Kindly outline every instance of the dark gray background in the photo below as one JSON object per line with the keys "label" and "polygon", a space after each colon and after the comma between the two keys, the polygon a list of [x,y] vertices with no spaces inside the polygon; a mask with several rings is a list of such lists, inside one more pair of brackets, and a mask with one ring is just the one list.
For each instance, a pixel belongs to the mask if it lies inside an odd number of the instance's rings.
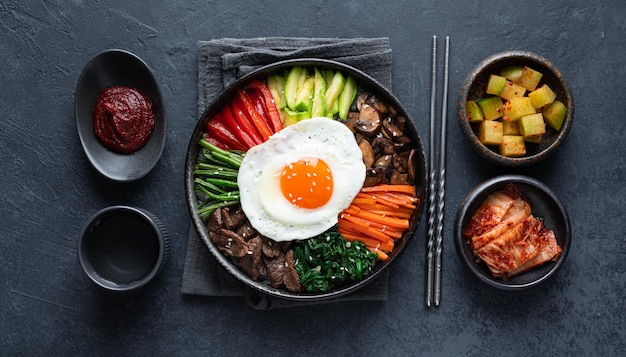
{"label": "dark gray background", "polygon": [[[0,355],[287,355],[622,355],[626,354],[625,310],[626,238],[623,220],[625,189],[624,109],[626,6],[622,1],[401,1],[312,1],[267,5],[252,1],[132,1],[1,1],[0,5],[0,197]],[[431,35],[451,36],[448,164],[442,305],[434,310],[424,308],[425,219],[407,252],[391,270],[388,302],[353,302],[256,312],[241,298],[201,298],[182,296],[180,289],[189,223],[183,188],[183,163],[189,137],[196,121],[197,41],[225,37],[292,36],[329,37],[390,37],[393,51],[393,91],[407,107],[427,144]],[[509,172],[526,174],[542,181],[554,190],[568,209],[572,224],[572,249],[564,266],[545,286],[527,292],[512,294],[492,290],[469,275],[456,257],[451,234],[456,210],[464,195],[480,181]],[[506,170],[484,162],[464,143],[454,117],[457,93],[467,73],[484,58],[502,50],[528,50],[543,55],[559,67],[572,88],[576,105],[574,126],[559,152],[542,163],[522,170]],[[92,56],[110,47],[133,51],[152,67],[164,96],[168,125],[165,151],[157,167],[144,179],[131,185],[107,182],[91,168],[81,147],[74,122],[74,91],[81,69]],[[163,275],[145,290],[123,297],[98,290],[81,271],[76,256],[77,237],[85,221],[100,208],[114,204],[129,204],[147,208],[162,218],[172,236],[172,258]]]}

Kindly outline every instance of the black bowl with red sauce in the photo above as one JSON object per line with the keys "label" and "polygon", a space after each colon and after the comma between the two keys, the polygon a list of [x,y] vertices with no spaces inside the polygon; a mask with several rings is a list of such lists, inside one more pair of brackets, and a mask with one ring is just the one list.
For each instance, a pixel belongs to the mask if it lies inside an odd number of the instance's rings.
{"label": "black bowl with red sauce", "polygon": [[[454,241],[457,254],[459,258],[473,276],[482,282],[497,289],[509,291],[518,291],[528,289],[543,284],[556,273],[565,261],[570,249],[571,233],[571,228],[568,214],[563,204],[552,190],[543,183],[531,177],[520,175],[503,175],[485,181],[479,184],[466,195],[458,208],[454,228]],[[478,262],[464,234],[466,228],[472,216],[483,202],[491,193],[501,190],[509,183],[514,184],[524,196],[530,200],[532,215],[542,220],[546,229],[553,230],[557,242],[562,250],[556,261],[551,261],[527,271],[504,280],[493,276],[485,263]]]}
{"label": "black bowl with red sauce", "polygon": [[[165,142],[166,124],[162,96],[156,80],[147,64],[141,59],[128,51],[113,49],[99,53],[86,64],[79,78],[75,95],[75,113],[77,129],[85,154],[94,168],[105,177],[113,181],[122,182],[136,181],[149,173],[159,161]],[[117,138],[102,140],[96,132],[97,127],[94,123],[94,110],[101,94],[105,94],[113,88],[125,88],[129,94],[123,98],[127,103],[120,102],[120,105],[136,104],[136,98],[146,96],[148,103],[141,104],[141,109],[151,110],[152,125],[136,124],[128,125],[124,117],[118,126],[127,137],[122,145],[115,145]],[[110,119],[121,112],[112,108],[108,110],[100,109],[98,113],[106,112],[104,116]],[[140,129],[150,128],[150,133],[134,131],[135,127]],[[111,129],[107,129],[107,139],[113,136]],[[131,95],[135,92],[140,93],[140,96]]]}

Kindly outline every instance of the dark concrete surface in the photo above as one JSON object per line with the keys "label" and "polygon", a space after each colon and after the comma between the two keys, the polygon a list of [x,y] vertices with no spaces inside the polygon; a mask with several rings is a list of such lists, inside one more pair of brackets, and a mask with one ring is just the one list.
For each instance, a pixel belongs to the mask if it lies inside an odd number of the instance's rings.
{"label": "dark concrete surface", "polygon": [[[614,356],[626,354],[625,277],[626,273],[625,176],[625,129],[626,5],[621,1],[406,1],[312,1],[275,5],[244,1],[96,1],[5,1],[0,2],[0,197],[0,355],[16,356],[57,355],[288,355],[354,356],[371,355],[533,355]],[[425,219],[409,249],[391,271],[388,302],[354,302],[255,312],[243,299],[187,297],[179,293],[189,222],[183,191],[183,163],[189,136],[196,122],[197,41],[225,37],[292,36],[331,37],[390,37],[393,51],[393,91],[409,109],[426,144],[428,136],[431,35],[451,36],[448,164],[442,305],[433,309],[424,308]],[[526,174],[545,182],[560,197],[569,212],[572,224],[572,249],[562,269],[547,284],[530,291],[512,294],[492,290],[469,275],[456,257],[451,236],[456,209],[466,193],[484,179],[510,172]],[[554,156],[526,169],[508,170],[484,162],[464,143],[454,117],[458,88],[469,71],[483,58],[502,50],[528,50],[543,55],[560,68],[572,88],[576,104],[574,124],[568,139]],[[74,92],[81,69],[92,56],[109,47],[132,51],[151,65],[164,95],[168,124],[165,151],[158,165],[146,178],[131,184],[114,184],[102,178],[90,166],[79,142],[74,119]],[[131,204],[151,210],[163,220],[172,235],[172,259],[161,277],[143,291],[123,296],[97,290],[80,269],[76,256],[77,237],[85,221],[100,208],[114,204]]]}

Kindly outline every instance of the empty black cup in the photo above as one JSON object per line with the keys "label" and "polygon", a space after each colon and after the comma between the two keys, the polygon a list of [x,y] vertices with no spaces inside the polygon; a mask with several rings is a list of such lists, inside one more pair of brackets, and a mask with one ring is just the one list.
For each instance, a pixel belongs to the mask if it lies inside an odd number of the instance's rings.
{"label": "empty black cup", "polygon": [[109,290],[120,291],[128,291],[137,289],[145,285],[156,277],[161,271],[169,256],[169,238],[164,226],[160,220],[151,213],[143,209],[126,206],[111,206],[101,210],[91,217],[82,231],[78,245],[78,256],[80,264],[87,275],[98,285]]}

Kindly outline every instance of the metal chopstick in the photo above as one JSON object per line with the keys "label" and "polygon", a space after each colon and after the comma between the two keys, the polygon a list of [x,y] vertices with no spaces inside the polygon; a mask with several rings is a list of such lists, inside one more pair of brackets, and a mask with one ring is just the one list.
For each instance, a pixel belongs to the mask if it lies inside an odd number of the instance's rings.
{"label": "metal chopstick", "polygon": [[430,307],[433,303],[434,294],[433,290],[434,286],[434,252],[435,230],[434,224],[435,222],[435,200],[436,194],[435,171],[435,129],[436,125],[435,121],[436,93],[436,81],[437,63],[436,59],[437,55],[437,37],[433,35],[432,44],[432,72],[431,87],[430,120],[429,167],[429,199],[428,222],[427,268],[426,277],[427,281],[426,288],[426,306]]}
{"label": "metal chopstick", "polygon": [[444,61],[444,84],[442,102],[439,163],[439,169],[437,170],[436,155],[435,151],[436,129],[435,109],[436,105],[436,68],[437,38],[433,35],[432,62],[431,101],[430,124],[430,137],[429,194],[427,263],[426,306],[439,306],[441,298],[441,280],[443,231],[445,183],[445,169],[447,106],[449,68],[449,36],[446,36],[446,43]]}
{"label": "metal chopstick", "polygon": [[446,43],[444,61],[444,83],[442,103],[440,151],[439,174],[439,181],[437,211],[437,227],[435,245],[435,251],[434,302],[435,306],[439,306],[441,297],[441,282],[442,260],[443,227],[444,213],[444,206],[445,202],[444,197],[445,192],[446,140],[447,107],[448,87],[449,61],[449,53],[450,41],[449,36],[446,36]]}

